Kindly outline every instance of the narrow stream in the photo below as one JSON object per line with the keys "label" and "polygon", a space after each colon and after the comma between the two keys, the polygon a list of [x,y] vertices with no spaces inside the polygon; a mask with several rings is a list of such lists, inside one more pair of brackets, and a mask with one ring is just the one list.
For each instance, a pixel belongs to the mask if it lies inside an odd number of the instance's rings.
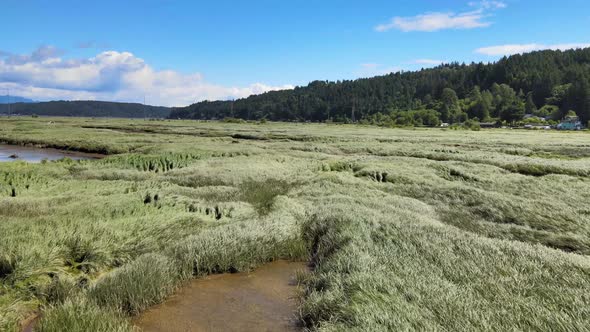
{"label": "narrow stream", "polygon": [[33,163],[38,163],[45,159],[46,160],[57,160],[66,157],[74,160],[97,159],[105,156],[95,154],[61,150],[48,148],[42,148],[27,146],[0,144],[0,162],[5,162],[17,160],[22,160]]}
{"label": "narrow stream", "polygon": [[298,331],[295,315],[297,307],[296,298],[295,273],[306,268],[306,264],[300,263],[277,261],[263,266],[250,273],[225,274],[209,276],[205,278],[193,280],[165,302],[150,309],[142,314],[134,320],[134,324],[146,332],[183,332],[192,331],[196,332],[213,331]]}

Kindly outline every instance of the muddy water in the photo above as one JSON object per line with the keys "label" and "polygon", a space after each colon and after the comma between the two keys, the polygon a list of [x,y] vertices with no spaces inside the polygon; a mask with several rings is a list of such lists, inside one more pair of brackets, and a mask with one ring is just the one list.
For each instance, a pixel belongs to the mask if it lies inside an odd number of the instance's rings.
{"label": "muddy water", "polygon": [[295,316],[297,305],[294,298],[296,289],[294,278],[296,271],[306,269],[306,264],[278,261],[263,266],[250,273],[245,273],[214,275],[201,279],[194,280],[165,302],[150,309],[134,320],[134,324],[146,332],[184,332],[193,331],[197,332],[212,331],[298,331]]}
{"label": "muddy water", "polygon": [[4,162],[16,160],[23,160],[29,162],[36,163],[40,162],[44,159],[49,160],[57,160],[66,157],[76,160],[91,159],[97,159],[103,157],[102,155],[77,152],[46,148],[40,148],[34,147],[0,144],[0,162]]}

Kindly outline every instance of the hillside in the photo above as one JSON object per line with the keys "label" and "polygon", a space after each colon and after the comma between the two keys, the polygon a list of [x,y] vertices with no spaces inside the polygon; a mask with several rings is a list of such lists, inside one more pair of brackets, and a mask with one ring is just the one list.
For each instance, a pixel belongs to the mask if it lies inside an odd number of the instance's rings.
{"label": "hillside", "polygon": [[4,95],[0,95],[0,104],[17,103],[32,103],[36,102],[34,100],[18,96],[12,96]]}
{"label": "hillside", "polygon": [[[138,118],[148,117],[149,118],[165,118],[169,116],[171,108],[155,106],[146,106],[136,103],[124,103],[96,101],[50,101],[52,102],[28,103],[17,103],[11,105],[11,114],[32,115],[55,116],[105,117]],[[7,113],[7,107],[1,107],[0,113]]]}
{"label": "hillside", "polygon": [[211,119],[229,117],[248,119],[257,119],[305,121],[323,121],[330,120],[347,122],[360,120],[375,123],[402,125],[437,125],[440,121],[453,123],[472,119],[489,121],[498,119],[510,122],[521,120],[527,112],[545,118],[560,119],[571,110],[577,113],[586,124],[590,117],[590,48],[565,51],[543,51],[505,57],[495,63],[447,64],[414,72],[400,72],[378,77],[333,82],[316,80],[305,87],[298,87],[293,90],[274,91],[234,101],[205,101],[182,108],[173,109],[170,118]]}

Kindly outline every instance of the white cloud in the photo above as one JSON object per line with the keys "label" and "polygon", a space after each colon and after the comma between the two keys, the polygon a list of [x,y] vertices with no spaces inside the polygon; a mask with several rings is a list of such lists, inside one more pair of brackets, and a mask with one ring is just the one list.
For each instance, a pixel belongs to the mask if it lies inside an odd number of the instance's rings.
{"label": "white cloud", "polygon": [[138,102],[146,95],[148,103],[155,105],[182,106],[206,99],[211,100],[233,98],[239,98],[272,90],[293,89],[292,85],[272,86],[256,83],[243,87],[229,87],[208,83],[200,73],[185,74],[170,70],[156,70],[143,60],[128,52],[108,51],[100,53],[94,57],[85,59],[65,59],[61,57],[61,52],[53,47],[47,46],[38,49],[30,55],[15,55],[4,52],[0,54],[0,88],[10,88],[12,94],[39,100],[64,99],[90,99]]}
{"label": "white cloud", "polygon": [[551,45],[534,43],[528,44],[509,44],[486,47],[479,48],[474,51],[477,53],[482,54],[490,56],[497,56],[517,54],[529,52],[539,50],[565,50],[570,49],[585,48],[590,47],[590,43],[583,43],[555,44]]}
{"label": "white cloud", "polygon": [[398,16],[391,19],[390,22],[376,26],[375,30],[379,32],[384,32],[393,29],[397,29],[405,32],[416,31],[431,32],[448,29],[470,29],[487,27],[493,24],[485,20],[486,17],[491,16],[490,12],[508,7],[503,1],[490,0],[470,1],[468,5],[476,9],[459,13],[453,12],[431,12],[409,17],[402,17]]}
{"label": "white cloud", "polygon": [[484,21],[485,16],[481,10],[457,14],[453,13],[443,13],[439,12],[423,14],[411,17],[395,17],[388,23],[379,25],[374,29],[379,32],[384,32],[393,29],[397,29],[406,32],[415,31],[432,32],[447,29],[469,29],[487,27],[492,23]]}
{"label": "white cloud", "polygon": [[439,65],[445,62],[446,61],[431,59],[415,59],[417,60],[413,60],[411,63],[415,64],[426,65]]}
{"label": "white cloud", "polygon": [[483,1],[475,1],[469,2],[469,6],[474,7],[476,7],[486,9],[502,9],[507,7],[506,3],[501,1],[485,0],[481,0]]}

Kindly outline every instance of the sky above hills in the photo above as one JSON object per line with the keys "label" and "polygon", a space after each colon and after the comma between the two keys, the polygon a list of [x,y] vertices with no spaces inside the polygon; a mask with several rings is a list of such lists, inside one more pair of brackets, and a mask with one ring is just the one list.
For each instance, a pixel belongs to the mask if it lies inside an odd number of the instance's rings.
{"label": "sky above hills", "polygon": [[40,1],[5,0],[0,3],[0,95],[11,94],[38,100],[73,99],[144,102],[155,105],[182,106],[201,100],[238,98],[275,89],[291,88],[315,80],[334,80],[367,77],[403,70],[415,70],[448,62],[494,61],[505,55],[541,49],[564,49],[590,46],[590,2],[586,0],[476,0],[322,1],[175,1],[171,0],[121,1]]}

